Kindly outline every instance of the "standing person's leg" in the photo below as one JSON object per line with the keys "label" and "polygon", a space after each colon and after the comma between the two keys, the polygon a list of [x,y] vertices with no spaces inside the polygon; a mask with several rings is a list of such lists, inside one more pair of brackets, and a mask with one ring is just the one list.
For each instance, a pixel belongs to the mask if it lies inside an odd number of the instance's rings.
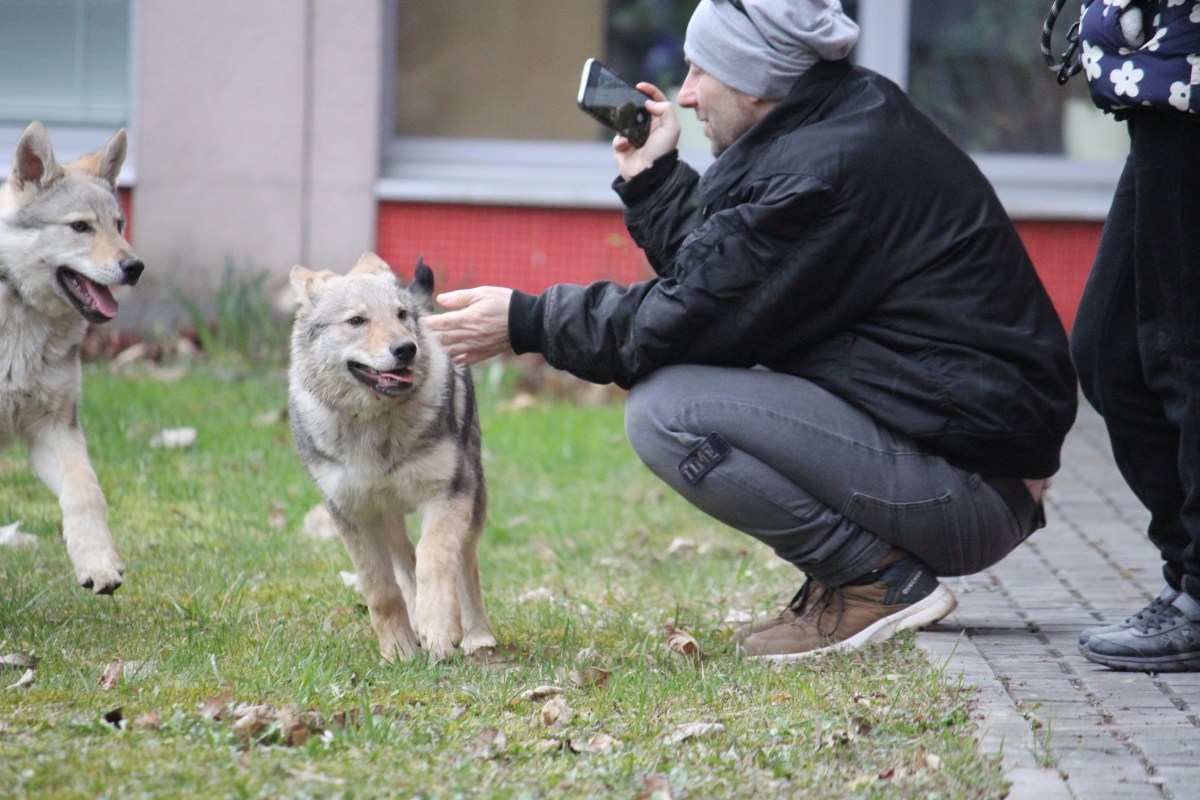
{"label": "standing person's leg", "polygon": [[1071,353],[1084,396],[1105,421],[1116,465],[1130,488],[1152,515],[1147,534],[1164,558],[1163,573],[1167,584],[1157,598],[1122,622],[1085,630],[1080,636],[1080,646],[1096,633],[1120,631],[1155,617],[1177,597],[1180,588],[1182,553],[1189,540],[1177,513],[1184,497],[1177,470],[1178,430],[1166,417],[1162,400],[1147,384],[1138,343],[1138,319],[1135,272],[1135,218],[1137,211],[1136,163],[1131,155],[1123,170],[1071,333]]}
{"label": "standing person's leg", "polygon": [[[677,365],[660,370],[633,388],[627,406],[626,426],[631,443],[648,467],[694,505],[730,526],[758,538],[809,576],[818,588],[798,595],[797,604],[823,612],[832,599],[843,604],[830,615],[808,615],[819,631],[799,624],[805,615],[794,610],[778,620],[792,630],[775,631],[764,649],[800,653],[832,645],[863,646],[897,631],[930,623],[953,609],[953,597],[934,576],[964,574],[988,567],[1012,550],[1031,529],[1037,507],[1019,479],[1000,484],[1026,493],[1023,525],[995,488],[977,475],[963,471],[875,423],[871,418],[810,382],[770,371]],[[755,653],[753,636],[747,647]]]}
{"label": "standing person's leg", "polygon": [[1194,202],[1200,191],[1200,124],[1186,117],[1146,111],[1131,119],[1131,167],[1134,175],[1133,256],[1139,352],[1147,385],[1159,399],[1162,415],[1173,435],[1137,443],[1143,450],[1159,448],[1162,458],[1171,462],[1173,474],[1161,475],[1162,482],[1171,487],[1173,508],[1150,508],[1160,526],[1151,532],[1164,557],[1164,572],[1170,585],[1183,591],[1158,613],[1145,615],[1127,628],[1092,635],[1082,650],[1089,658],[1116,668],[1154,670],[1200,670],[1200,209]]}

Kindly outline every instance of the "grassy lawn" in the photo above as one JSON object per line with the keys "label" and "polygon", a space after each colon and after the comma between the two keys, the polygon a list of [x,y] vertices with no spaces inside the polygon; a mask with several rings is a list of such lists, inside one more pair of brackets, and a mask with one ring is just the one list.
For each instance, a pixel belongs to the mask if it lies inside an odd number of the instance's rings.
{"label": "grassy lawn", "polygon": [[[116,373],[94,364],[87,369],[82,418],[127,572],[125,585],[112,597],[94,597],[76,585],[59,536],[59,512],[53,496],[28,472],[23,449],[0,453],[0,525],[22,520],[21,530],[40,537],[36,548],[0,549],[0,656],[23,652],[38,659],[31,686],[13,689],[24,668],[0,666],[0,795],[16,797],[594,797],[599,798],[1002,797],[1006,786],[996,761],[978,755],[970,720],[972,691],[927,662],[906,635],[864,655],[831,657],[804,666],[770,667],[739,658],[731,634],[741,615],[773,611],[795,591],[802,578],[749,539],[708,520],[669,493],[643,468],[624,439],[621,402],[587,406],[544,394],[532,405],[514,404],[510,373],[495,367],[478,373],[491,515],[480,550],[485,599],[502,646],[494,657],[383,665],[365,611],[339,574],[352,569],[340,542],[304,537],[301,520],[319,498],[295,454],[283,411],[287,386],[282,371],[198,364],[169,379],[138,365]],[[195,428],[196,442],[184,450],[148,446],[160,429]],[[667,649],[668,623],[695,636],[703,658]]]}

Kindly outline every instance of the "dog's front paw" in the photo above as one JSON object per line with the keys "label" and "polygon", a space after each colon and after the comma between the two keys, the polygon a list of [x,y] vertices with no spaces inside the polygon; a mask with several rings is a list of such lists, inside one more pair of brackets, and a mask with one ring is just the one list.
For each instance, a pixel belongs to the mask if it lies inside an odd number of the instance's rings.
{"label": "dog's front paw", "polygon": [[122,585],[125,566],[115,552],[96,551],[81,555],[73,555],[73,564],[77,582],[83,587],[91,590],[98,595],[111,595]]}
{"label": "dog's front paw", "polygon": [[454,654],[457,645],[462,639],[461,625],[456,614],[427,614],[417,613],[415,621],[416,628],[422,647],[429,653],[431,660],[440,661],[448,659]]}
{"label": "dog's front paw", "polygon": [[382,656],[387,662],[406,661],[410,660],[419,648],[417,639],[407,624],[383,626],[376,631]]}
{"label": "dog's front paw", "polygon": [[497,641],[492,631],[486,628],[475,628],[468,632],[462,639],[461,648],[464,654],[469,654],[478,650],[489,647],[496,647]]}

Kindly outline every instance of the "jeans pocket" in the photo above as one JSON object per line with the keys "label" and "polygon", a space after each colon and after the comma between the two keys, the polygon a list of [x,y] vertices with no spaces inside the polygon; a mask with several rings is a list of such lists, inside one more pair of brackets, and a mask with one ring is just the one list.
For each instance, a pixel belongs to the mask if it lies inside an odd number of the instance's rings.
{"label": "jeans pocket", "polygon": [[957,518],[951,509],[952,497],[950,492],[934,498],[911,502],[895,502],[855,492],[847,504],[844,516],[872,534],[917,556],[938,574],[959,574],[963,561],[962,545]]}

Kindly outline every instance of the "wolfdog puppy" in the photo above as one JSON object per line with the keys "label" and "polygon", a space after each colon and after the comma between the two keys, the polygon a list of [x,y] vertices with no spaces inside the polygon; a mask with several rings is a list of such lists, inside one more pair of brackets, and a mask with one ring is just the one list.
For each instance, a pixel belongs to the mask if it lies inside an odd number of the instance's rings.
{"label": "wolfdog puppy", "polygon": [[[476,547],[485,521],[486,503],[479,421],[470,372],[454,364],[421,322],[433,309],[433,274],[418,260],[414,281],[406,288],[377,254],[365,253],[346,276],[294,266],[290,276],[300,301],[292,332],[289,377],[289,415],[299,455],[322,493],[355,568],[382,654],[386,660],[409,659],[420,646],[438,661],[452,655],[457,645],[466,653],[496,643],[482,601]],[[415,551],[406,531],[405,515],[419,512],[422,530]]]}
{"label": "wolfdog puppy", "polygon": [[126,151],[126,132],[120,129],[103,149],[64,166],[57,163],[46,128],[34,121],[18,140],[9,177],[0,189],[0,450],[20,439],[28,444],[32,469],[57,496],[63,513],[62,532],[78,583],[98,594],[110,594],[122,584],[124,568],[108,528],[106,500],[89,459],[86,441],[77,417],[82,382],[80,347],[88,322],[103,323],[117,317],[118,306],[110,287],[136,284],[144,268],[123,236],[124,220],[115,185]]}

